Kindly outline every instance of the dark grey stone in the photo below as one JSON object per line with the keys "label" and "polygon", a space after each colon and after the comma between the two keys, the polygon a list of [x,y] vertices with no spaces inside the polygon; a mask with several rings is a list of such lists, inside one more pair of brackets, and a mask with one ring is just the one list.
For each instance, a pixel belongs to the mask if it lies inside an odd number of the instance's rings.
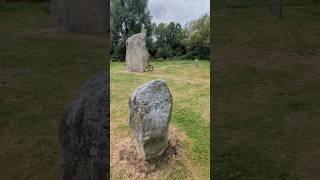
{"label": "dark grey stone", "polygon": [[79,95],[71,103],[64,114],[61,120],[59,130],[59,138],[62,148],[62,157],[60,173],[60,180],[103,180],[109,178],[109,104],[109,88],[108,83],[109,79],[106,73],[101,73],[91,80],[85,83],[82,87]]}
{"label": "dark grey stone", "polygon": [[271,3],[270,10],[273,15],[278,17],[281,18],[282,18],[282,0],[271,0]]}

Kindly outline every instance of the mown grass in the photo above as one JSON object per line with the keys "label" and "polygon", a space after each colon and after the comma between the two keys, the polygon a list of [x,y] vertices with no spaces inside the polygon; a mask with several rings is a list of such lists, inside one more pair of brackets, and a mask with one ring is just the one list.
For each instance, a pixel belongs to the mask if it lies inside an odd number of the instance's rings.
{"label": "mown grass", "polygon": [[46,3],[0,3],[0,113],[0,179],[57,179],[58,175],[60,152],[60,146],[58,142],[58,123],[66,107],[77,94],[82,83],[89,79],[97,73],[106,69],[105,51],[106,43],[106,36],[96,36],[73,34],[61,34],[51,33],[53,27],[49,16],[46,12]]}
{"label": "mown grass", "polygon": [[[171,126],[179,129],[187,138],[179,137],[183,142],[183,148],[178,153],[186,153],[185,159],[181,159],[168,167],[165,172],[156,172],[150,175],[149,178],[158,179],[156,178],[169,179],[184,179],[188,178],[201,179],[209,179],[209,158],[210,136],[209,132],[210,122],[209,124],[210,109],[209,102],[210,93],[209,61],[200,61],[199,68],[194,68],[192,60],[176,60],[172,62],[152,61],[151,63],[154,67],[154,71],[142,73],[131,73],[126,71],[124,64],[115,62],[111,64],[111,151],[113,151],[113,147],[124,138],[132,135],[128,125],[128,98],[138,86],[151,80],[156,79],[161,79],[165,80],[173,96],[173,109],[171,122]],[[125,172],[121,177],[121,168],[116,163],[111,169],[111,177],[115,178],[119,178],[125,176]]]}
{"label": "mown grass", "polygon": [[318,160],[320,156],[319,132],[320,96],[319,92],[320,52],[320,4],[308,1],[301,4],[293,2],[290,6],[284,6],[282,20],[270,15],[268,6],[261,6],[257,7],[249,5],[242,8],[233,8],[233,15],[222,15],[221,10],[217,10],[215,15],[213,12],[214,31],[213,44],[214,44],[213,55],[214,90],[213,99],[215,117],[211,125],[212,136],[211,147],[213,158],[212,170],[214,179],[317,179],[320,175],[318,169],[320,165]]}

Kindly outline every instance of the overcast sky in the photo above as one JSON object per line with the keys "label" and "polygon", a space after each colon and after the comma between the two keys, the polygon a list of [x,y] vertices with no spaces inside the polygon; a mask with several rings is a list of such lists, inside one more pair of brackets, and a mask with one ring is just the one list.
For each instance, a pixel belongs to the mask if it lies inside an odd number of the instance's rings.
{"label": "overcast sky", "polygon": [[201,16],[206,13],[210,14],[210,0],[149,0],[149,7],[152,18],[152,22],[158,23],[162,22],[167,23],[172,22],[170,21],[178,22],[183,26],[189,21],[197,18]]}

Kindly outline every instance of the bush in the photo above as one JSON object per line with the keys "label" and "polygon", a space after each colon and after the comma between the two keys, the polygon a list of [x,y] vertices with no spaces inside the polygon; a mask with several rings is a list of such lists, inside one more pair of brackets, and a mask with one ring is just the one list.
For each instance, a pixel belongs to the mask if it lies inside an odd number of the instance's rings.
{"label": "bush", "polygon": [[125,61],[126,48],[125,45],[124,41],[119,41],[119,42],[115,48],[112,55],[112,58],[117,59],[121,61]]}
{"label": "bush", "polygon": [[166,59],[173,56],[172,49],[167,45],[162,48],[159,48],[157,49],[156,58],[161,58]]}

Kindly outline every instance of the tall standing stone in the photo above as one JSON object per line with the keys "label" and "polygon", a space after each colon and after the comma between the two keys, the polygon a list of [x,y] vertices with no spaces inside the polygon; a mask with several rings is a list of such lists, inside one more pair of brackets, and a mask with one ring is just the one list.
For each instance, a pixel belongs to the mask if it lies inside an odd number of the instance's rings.
{"label": "tall standing stone", "polygon": [[73,32],[81,32],[98,33],[102,33],[107,32],[108,24],[107,6],[109,1],[105,0],[50,0],[50,7],[51,13],[54,19],[55,24],[58,31]]}
{"label": "tall standing stone", "polygon": [[279,17],[277,18],[282,18],[282,0],[271,0],[271,3],[270,10],[273,15]]}
{"label": "tall standing stone", "polygon": [[74,99],[65,112],[61,120],[59,130],[59,137],[62,148],[62,157],[60,171],[60,180],[101,180],[108,179],[109,171],[109,113],[108,102],[109,96],[108,89],[108,73],[102,73],[94,78],[93,80],[87,82],[82,88],[79,95]]}
{"label": "tall standing stone", "polygon": [[136,34],[128,38],[126,42],[126,66],[129,71],[136,72],[144,72],[145,67],[148,65],[149,58],[150,56],[147,49],[146,44],[146,32],[142,32],[137,34]]}
{"label": "tall standing stone", "polygon": [[134,92],[129,99],[129,123],[135,137],[137,150],[140,158],[147,160],[160,155],[165,151],[168,145],[168,130],[171,116],[172,108],[172,96],[169,89],[166,84],[164,80],[153,80],[137,88]]}
{"label": "tall standing stone", "polygon": [[231,15],[232,13],[232,0],[226,0],[225,6],[225,10],[226,14]]}

